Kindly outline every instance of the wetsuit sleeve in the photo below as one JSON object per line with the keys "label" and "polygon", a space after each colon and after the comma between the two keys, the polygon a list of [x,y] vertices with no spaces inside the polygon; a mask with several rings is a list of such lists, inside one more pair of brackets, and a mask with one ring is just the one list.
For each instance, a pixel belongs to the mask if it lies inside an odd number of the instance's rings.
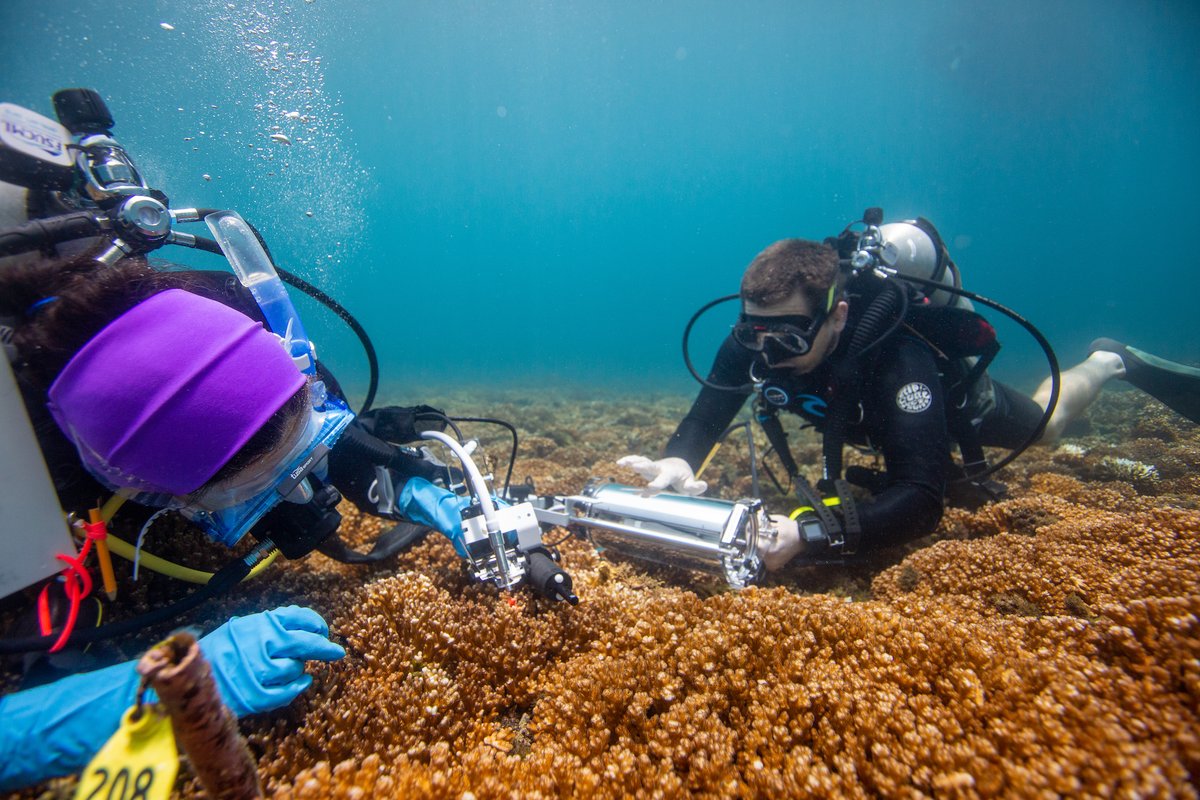
{"label": "wetsuit sleeve", "polygon": [[[705,386],[700,392],[689,411],[667,443],[662,456],[683,458],[695,471],[699,468],[720,436],[732,421],[749,395],[749,391],[740,392],[720,390]],[[723,386],[741,386],[749,382],[748,374],[753,358],[752,354],[737,345],[731,337],[727,337],[718,352],[707,378],[709,382]]]}
{"label": "wetsuit sleeve", "polygon": [[886,469],[886,485],[870,502],[860,503],[859,510],[863,530],[860,550],[892,545],[930,533],[942,518],[945,483],[951,444],[947,429],[944,395],[933,357],[924,344],[907,337],[896,337],[896,344],[878,360],[879,369],[867,381],[864,393],[864,412],[872,422],[869,426],[873,445],[883,453]]}

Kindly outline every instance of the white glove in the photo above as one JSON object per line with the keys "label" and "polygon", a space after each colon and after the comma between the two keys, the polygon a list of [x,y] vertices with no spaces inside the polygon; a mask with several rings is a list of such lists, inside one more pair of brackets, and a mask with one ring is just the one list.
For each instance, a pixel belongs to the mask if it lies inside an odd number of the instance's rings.
{"label": "white glove", "polygon": [[631,468],[642,477],[649,481],[645,494],[652,495],[671,488],[680,493],[692,496],[703,494],[708,488],[707,482],[696,479],[689,464],[681,458],[671,457],[655,460],[636,455],[630,455],[617,460],[618,465]]}
{"label": "white glove", "polygon": [[774,514],[770,516],[773,527],[759,533],[758,544],[759,555],[768,571],[773,571],[782,567],[803,550],[803,546],[797,522],[783,515]]}

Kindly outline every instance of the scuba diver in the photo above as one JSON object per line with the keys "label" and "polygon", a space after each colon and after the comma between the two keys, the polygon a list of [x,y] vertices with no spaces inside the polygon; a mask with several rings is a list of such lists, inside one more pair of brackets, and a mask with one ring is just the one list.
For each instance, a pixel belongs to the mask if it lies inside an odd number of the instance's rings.
{"label": "scuba diver", "polygon": [[[336,486],[364,484],[376,467],[353,447],[370,435],[347,409],[330,374],[323,381],[302,373],[276,335],[268,332],[243,301],[240,310],[227,304],[231,288],[223,273],[162,272],[133,256],[101,269],[84,255],[68,261],[48,260],[0,269],[0,313],[19,318],[11,341],[18,355],[15,368],[64,508],[84,508],[98,496],[115,491],[129,494],[133,502],[177,510],[197,523],[214,540],[233,546],[249,532],[260,541],[268,539],[296,559],[333,536],[338,522]],[[80,770],[117,726],[123,712],[131,706],[139,684],[133,661],[59,680],[0,698],[0,790]],[[200,640],[226,704],[239,716],[284,706],[313,682],[304,671],[305,660],[340,660],[344,649],[328,640],[327,623],[312,609],[291,606],[233,619]],[[389,469],[395,482],[393,519],[404,517],[454,534],[462,525],[457,513],[467,501],[411,471],[402,477],[395,462]],[[80,608],[69,582],[47,586],[50,593],[66,592],[60,607]]]}
{"label": "scuba diver", "polygon": [[[129,158],[106,131],[113,125],[100,97],[89,90],[65,90],[55,97],[61,119],[73,129],[77,161],[54,162],[44,142],[62,130],[46,118],[3,103],[4,132],[38,133],[0,143],[0,195],[11,202],[0,218],[25,223],[1,231],[0,292],[0,335],[7,357],[0,369],[6,438],[27,430],[47,465],[55,503],[46,517],[67,539],[63,577],[0,570],[0,596],[42,586],[34,614],[37,635],[0,640],[2,654],[47,650],[61,654],[98,639],[140,631],[232,586],[279,553],[297,559],[316,549],[354,564],[390,556],[436,527],[464,554],[462,511],[473,501],[444,487],[455,477],[443,463],[384,439],[412,426],[420,411],[385,407],[355,416],[332,374],[321,364],[256,232],[234,212],[167,211],[165,196],[145,186]],[[63,677],[56,666],[0,700],[0,791],[80,770],[114,731],[139,690],[134,661]],[[180,604],[102,626],[85,559],[105,547],[104,518],[121,505],[144,508],[147,529],[160,511],[177,511],[219,544],[232,547],[249,534],[258,544],[248,555],[236,558]],[[312,609],[290,606],[231,619],[199,640],[224,702],[239,716],[284,707],[312,683],[304,662],[342,659],[325,621]],[[145,253],[165,243],[196,245],[206,240],[170,231],[171,222],[204,219],[213,231],[205,249],[225,255],[236,273],[168,268],[148,263]],[[342,495],[368,512],[401,522],[371,555],[352,552],[336,536]],[[7,519],[0,544],[17,558],[41,532]],[[4,475],[33,491],[41,464],[8,464]],[[87,539],[78,553],[66,533],[61,509],[70,512]],[[18,148],[36,139],[42,149],[31,154]],[[88,515],[98,496],[113,499]],[[5,494],[6,516],[15,493]],[[75,206],[50,208],[74,198]]]}
{"label": "scuba diver", "polygon": [[[696,477],[748,396],[756,395],[755,414],[785,467],[802,505],[789,515],[771,515],[777,531],[762,555],[767,569],[778,569],[800,554],[805,562],[835,561],[879,547],[897,544],[932,532],[942,517],[944,499],[969,505],[997,498],[1004,488],[986,477],[1035,441],[1052,442],[1112,378],[1124,379],[1195,422],[1200,420],[1200,371],[1169,362],[1108,339],[1097,339],[1087,360],[1060,374],[1048,344],[1029,324],[997,304],[962,290],[958,272],[934,226],[924,219],[882,225],[882,210],[869,208],[860,231],[848,226],[841,236],[820,242],[792,238],[773,243],[754,258],[743,275],[739,293],[705,305],[692,319],[724,300],[741,299],[741,314],[718,351],[706,381],[692,369],[684,339],[685,361],[704,387],[657,460],[631,454],[617,461],[649,481],[647,490],[700,495],[708,486]],[[989,377],[985,369],[1000,347],[991,326],[973,309],[968,296],[1001,309],[1035,333],[1050,359],[1052,373],[1031,398]],[[797,414],[823,434],[823,474],[815,489],[798,473],[777,416],[779,410]],[[852,465],[842,480],[842,447],[848,443],[883,457],[884,472]],[[982,446],[1014,449],[1004,462],[988,467]],[[866,488],[871,500],[857,503],[847,482]],[[957,466],[950,454],[957,443],[964,463]]]}

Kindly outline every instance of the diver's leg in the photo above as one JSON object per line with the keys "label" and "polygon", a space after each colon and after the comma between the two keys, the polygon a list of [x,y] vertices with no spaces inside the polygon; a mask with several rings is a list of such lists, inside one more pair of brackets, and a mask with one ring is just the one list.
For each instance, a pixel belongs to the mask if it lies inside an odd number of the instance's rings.
{"label": "diver's leg", "polygon": [[[1111,351],[1095,350],[1086,360],[1060,374],[1060,389],[1057,405],[1039,442],[1048,444],[1056,441],[1068,424],[1082,413],[1095,399],[1105,384],[1111,379],[1124,377],[1126,369],[1121,357]],[[1047,377],[1033,395],[1033,400],[1045,409],[1049,402],[1051,391],[1051,380]]]}
{"label": "diver's leg", "polygon": [[1200,423],[1200,369],[1169,361],[1110,339],[1102,338],[1094,341],[1091,346],[1093,357],[1099,355],[1114,356],[1122,362],[1122,378],[1193,422]]}

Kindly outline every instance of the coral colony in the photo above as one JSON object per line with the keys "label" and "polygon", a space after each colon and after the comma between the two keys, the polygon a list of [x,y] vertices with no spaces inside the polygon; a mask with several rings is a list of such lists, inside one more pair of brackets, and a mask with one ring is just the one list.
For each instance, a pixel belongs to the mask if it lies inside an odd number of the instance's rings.
{"label": "coral colony", "polygon": [[[611,560],[577,539],[562,545],[581,605],[552,604],[523,591],[511,596],[471,580],[443,537],[433,536],[394,563],[367,569],[338,564],[318,555],[282,565],[208,610],[209,628],[236,610],[302,601],[324,614],[349,655],[338,664],[312,666],[315,686],[287,709],[242,721],[267,795],[282,798],[814,797],[1195,797],[1200,765],[1200,432],[1160,410],[1144,410],[1119,395],[1100,401],[1090,435],[1069,449],[1035,449],[1002,474],[1010,497],[973,512],[950,508],[935,535],[857,568],[793,568],[739,593],[697,575]],[[661,442],[680,406],[648,400],[633,417],[628,403],[505,403],[492,397],[492,408],[531,435],[516,471],[552,491],[572,491],[588,472],[631,482],[612,461],[646,442]],[[728,446],[712,479],[723,496],[744,494],[745,458]],[[379,533],[381,522],[347,511],[346,537],[360,546]],[[820,442],[797,434],[797,455],[815,464]],[[194,778],[183,785],[182,797],[201,795]],[[1106,457],[1138,463],[1122,474]]]}
{"label": "coral colony", "polygon": [[[579,542],[564,549],[583,602],[573,609],[519,596],[511,601],[459,578],[448,546],[432,539],[409,557],[402,574],[384,576],[362,589],[337,588],[322,597],[352,655],[326,673],[304,704],[256,733],[266,783],[285,799],[340,796],[473,797],[764,797],[1061,795],[1191,796],[1200,760],[1200,594],[1200,511],[1195,510],[1200,434],[1175,427],[1177,438],[1135,437],[1121,451],[1168,464],[1150,496],[1110,476],[1085,481],[1064,473],[1053,451],[1035,451],[1022,472],[1008,475],[1012,498],[972,512],[952,509],[932,540],[877,567],[866,599],[803,593],[812,570],[795,570],[770,587],[717,593],[685,575],[650,574],[643,566],[611,563]],[[619,425],[597,425],[582,443],[545,451],[535,480],[550,483],[567,463],[612,471],[604,453]],[[1105,452],[1107,443],[1093,438],[1088,449]]]}

